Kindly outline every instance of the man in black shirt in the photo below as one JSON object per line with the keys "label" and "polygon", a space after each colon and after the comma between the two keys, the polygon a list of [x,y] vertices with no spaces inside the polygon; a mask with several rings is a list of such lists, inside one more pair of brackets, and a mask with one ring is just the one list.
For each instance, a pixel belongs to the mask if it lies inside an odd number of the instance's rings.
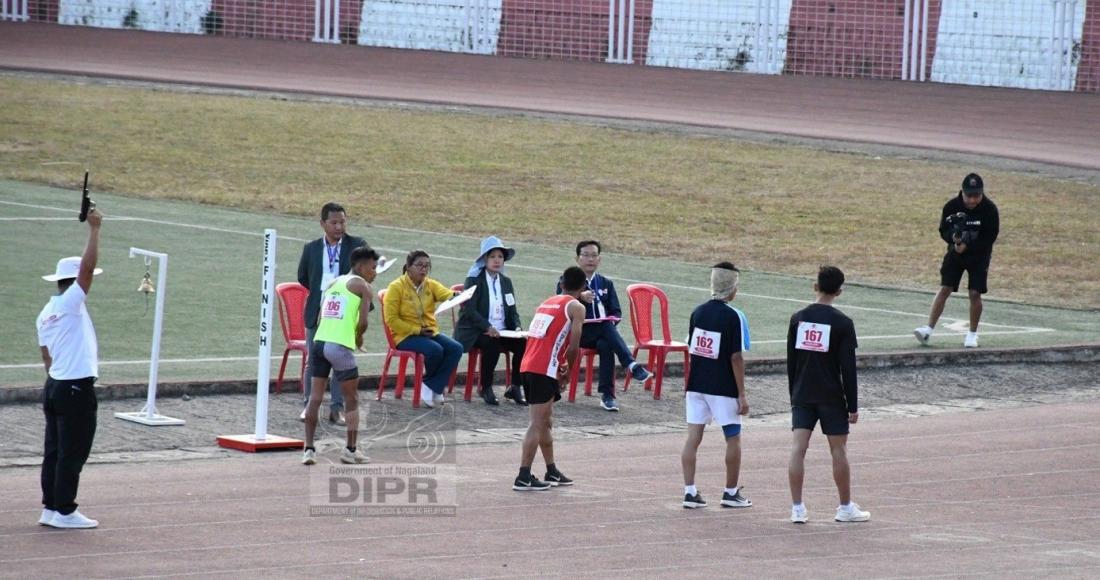
{"label": "man in black shirt", "polygon": [[981,295],[987,292],[987,279],[993,245],[996,241],[999,233],[999,212],[993,201],[984,195],[984,187],[982,179],[979,175],[972,173],[965,177],[959,195],[947,202],[943,208],[939,228],[941,238],[948,244],[941,268],[941,287],[933,302],[927,325],[914,329],[914,334],[922,345],[927,345],[935,327],[944,309],[947,298],[959,288],[963,272],[968,272],[969,316],[969,331],[964,340],[964,348],[976,348],[978,344],[977,330],[983,307]]}
{"label": "man in black shirt", "polygon": [[695,484],[696,458],[706,425],[712,421],[721,426],[726,440],[726,481],[721,503],[723,507],[744,508],[753,504],[740,493],[738,482],[741,459],[740,441],[741,417],[749,412],[745,391],[743,351],[748,351],[750,346],[747,320],[743,313],[727,304],[736,296],[739,278],[738,269],[731,262],[722,262],[711,268],[711,299],[694,310],[689,323],[690,372],[686,387],[685,406],[688,435],[681,456],[685,487],[683,507],[691,509],[707,507]]}
{"label": "man in black shirt", "polygon": [[870,520],[870,514],[851,501],[850,470],[846,454],[846,443],[850,425],[858,422],[858,399],[855,350],[858,346],[854,325],[851,319],[832,306],[833,301],[840,295],[845,276],[841,270],[832,266],[823,266],[819,271],[814,288],[817,298],[815,303],[795,313],[790,320],[787,344],[787,364],[792,413],[793,444],[789,462],[789,481],[792,498],[792,523],[807,522],[807,512],[802,500],[805,456],[813,429],[819,420],[830,445],[834,480],[838,489],[840,503],[834,520],[844,522],[858,522]]}

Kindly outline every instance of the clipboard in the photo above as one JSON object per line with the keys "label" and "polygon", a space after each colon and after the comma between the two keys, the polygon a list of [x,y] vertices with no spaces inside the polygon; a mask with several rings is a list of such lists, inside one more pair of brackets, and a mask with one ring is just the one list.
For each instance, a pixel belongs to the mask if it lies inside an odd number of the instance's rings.
{"label": "clipboard", "polygon": [[516,330],[499,330],[499,336],[507,338],[527,338],[529,334],[528,331]]}
{"label": "clipboard", "polygon": [[584,324],[608,322],[615,323],[622,321],[621,317],[607,316],[609,317],[605,317],[590,319],[585,319]]}
{"label": "clipboard", "polygon": [[472,286],[459,294],[444,302],[438,305],[435,311],[435,315],[437,315],[463,303],[471,299],[476,291],[477,286]]}

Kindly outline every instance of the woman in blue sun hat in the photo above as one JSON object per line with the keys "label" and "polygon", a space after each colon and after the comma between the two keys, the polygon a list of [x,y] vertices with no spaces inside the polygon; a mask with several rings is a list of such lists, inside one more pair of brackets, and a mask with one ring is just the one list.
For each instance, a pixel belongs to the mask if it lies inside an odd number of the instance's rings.
{"label": "woman in blue sun hat", "polygon": [[512,374],[509,387],[503,396],[520,405],[527,405],[519,383],[519,370],[526,344],[525,338],[501,336],[501,331],[522,330],[522,323],[518,313],[514,287],[511,280],[503,273],[504,263],[515,257],[515,250],[505,246],[497,236],[489,236],[481,241],[478,258],[471,267],[465,281],[465,288],[476,286],[477,290],[472,298],[461,306],[460,317],[456,325],[454,337],[467,353],[473,348],[481,349],[480,378],[481,397],[489,405],[499,405],[492,386],[496,367],[502,353],[510,353]]}

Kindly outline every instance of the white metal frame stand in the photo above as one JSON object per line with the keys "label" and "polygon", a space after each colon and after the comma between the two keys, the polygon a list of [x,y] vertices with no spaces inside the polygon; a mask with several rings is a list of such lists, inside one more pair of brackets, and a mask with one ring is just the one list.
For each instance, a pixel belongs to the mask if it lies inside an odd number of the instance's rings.
{"label": "white metal frame stand", "polygon": [[129,257],[133,258],[139,255],[158,260],[157,292],[156,290],[154,325],[147,396],[146,404],[140,412],[118,412],[114,414],[115,418],[151,426],[185,425],[185,420],[164,416],[157,413],[156,400],[159,360],[166,287],[167,264],[168,258],[166,254],[130,247]]}

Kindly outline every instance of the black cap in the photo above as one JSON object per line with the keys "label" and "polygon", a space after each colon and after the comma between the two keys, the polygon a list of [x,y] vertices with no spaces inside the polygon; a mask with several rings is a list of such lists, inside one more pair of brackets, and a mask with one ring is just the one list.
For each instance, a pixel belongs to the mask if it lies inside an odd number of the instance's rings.
{"label": "black cap", "polygon": [[967,196],[976,196],[984,194],[984,185],[981,176],[975,173],[970,173],[963,180],[961,192]]}

